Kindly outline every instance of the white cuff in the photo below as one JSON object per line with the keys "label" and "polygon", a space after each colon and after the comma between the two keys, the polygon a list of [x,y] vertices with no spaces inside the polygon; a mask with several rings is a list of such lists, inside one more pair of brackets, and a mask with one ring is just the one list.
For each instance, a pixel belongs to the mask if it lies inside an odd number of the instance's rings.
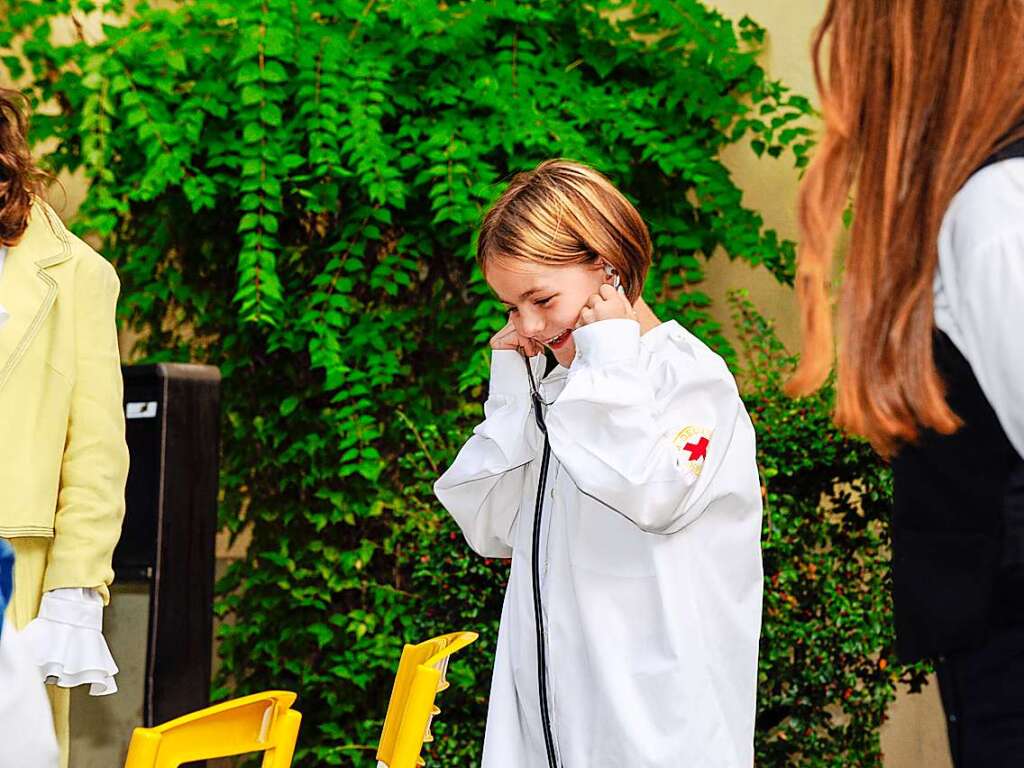
{"label": "white cuff", "polygon": [[[531,391],[527,374],[527,370],[520,352],[515,350],[492,350],[491,355],[490,383],[489,390],[491,395],[529,396]],[[545,357],[543,353],[529,359],[535,381],[538,385],[544,374]]]}
{"label": "white cuff", "polygon": [[43,594],[38,616],[22,632],[22,641],[32,656],[46,682],[67,688],[89,683],[91,696],[110,695],[118,690],[113,677],[118,671],[102,633],[103,602],[101,596],[92,589],[76,588],[61,588]]}
{"label": "white cuff", "polygon": [[638,358],[640,346],[640,324],[634,320],[621,318],[604,320],[583,326],[573,331],[576,353],[571,369],[575,369],[580,365],[596,368],[615,363],[634,361]]}

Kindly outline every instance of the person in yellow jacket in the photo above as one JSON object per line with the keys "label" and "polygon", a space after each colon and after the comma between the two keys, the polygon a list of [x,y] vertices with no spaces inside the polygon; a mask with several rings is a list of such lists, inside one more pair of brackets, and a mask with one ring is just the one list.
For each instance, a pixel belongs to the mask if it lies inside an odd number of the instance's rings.
{"label": "person in yellow jacket", "polygon": [[102,613],[113,576],[112,553],[120,535],[128,462],[115,317],[119,283],[112,265],[68,231],[58,217],[38,196],[41,176],[33,165],[26,139],[26,119],[18,93],[0,90],[0,537],[9,541],[16,553],[13,595],[6,613],[42,677],[48,684],[62,766],[68,766],[68,688],[87,683],[94,695],[114,692],[116,667],[102,635]]}

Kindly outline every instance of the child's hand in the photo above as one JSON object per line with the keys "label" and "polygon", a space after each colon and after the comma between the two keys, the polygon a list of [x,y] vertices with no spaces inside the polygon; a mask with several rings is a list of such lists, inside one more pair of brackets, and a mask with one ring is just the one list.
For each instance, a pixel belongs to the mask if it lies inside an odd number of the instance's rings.
{"label": "child's hand", "polygon": [[636,312],[623,292],[617,290],[607,283],[600,287],[600,292],[591,296],[582,310],[580,316],[579,325],[582,326],[603,320],[612,319],[626,319],[637,320]]}
{"label": "child's hand", "polygon": [[519,335],[511,318],[506,325],[492,337],[489,343],[491,348],[497,350],[515,350],[522,348],[528,357],[532,357],[541,353],[542,349],[538,343],[528,338]]}

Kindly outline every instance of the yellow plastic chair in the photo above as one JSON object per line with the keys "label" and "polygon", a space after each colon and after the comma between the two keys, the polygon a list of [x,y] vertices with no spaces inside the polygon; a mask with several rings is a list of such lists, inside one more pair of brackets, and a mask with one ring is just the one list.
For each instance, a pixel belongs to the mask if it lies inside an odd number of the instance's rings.
{"label": "yellow plastic chair", "polygon": [[264,751],[262,768],[287,768],[291,765],[302,715],[291,707],[297,697],[295,693],[284,691],[269,691],[224,702],[151,728],[136,728],[133,732],[124,768],[176,768],[185,763]]}
{"label": "yellow plastic chair", "polygon": [[392,691],[377,753],[378,768],[413,768],[426,764],[420,756],[423,744],[433,741],[430,729],[431,719],[441,711],[434,705],[435,695],[449,687],[446,676],[450,656],[475,641],[479,634],[472,632],[457,632],[433,638],[415,645],[408,644],[404,646]]}

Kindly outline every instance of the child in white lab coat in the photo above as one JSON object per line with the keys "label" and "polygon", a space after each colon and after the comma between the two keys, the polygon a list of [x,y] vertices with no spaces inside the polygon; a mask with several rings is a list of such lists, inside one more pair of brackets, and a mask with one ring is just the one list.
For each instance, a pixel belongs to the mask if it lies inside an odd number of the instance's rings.
{"label": "child in white lab coat", "polygon": [[[471,547],[484,556],[513,558],[501,619],[484,747],[483,768],[659,768],[752,766],[758,643],[762,594],[760,546],[761,502],[753,430],[731,374],[719,357],[675,321],[661,322],[639,296],[651,259],[651,240],[639,214],[605,177],[584,165],[552,160],[516,178],[486,216],[479,235],[478,257],[489,285],[510,311],[509,323],[492,339],[491,384],[483,420],[434,490],[461,527]],[[559,365],[546,375],[544,349],[550,350]]]}

